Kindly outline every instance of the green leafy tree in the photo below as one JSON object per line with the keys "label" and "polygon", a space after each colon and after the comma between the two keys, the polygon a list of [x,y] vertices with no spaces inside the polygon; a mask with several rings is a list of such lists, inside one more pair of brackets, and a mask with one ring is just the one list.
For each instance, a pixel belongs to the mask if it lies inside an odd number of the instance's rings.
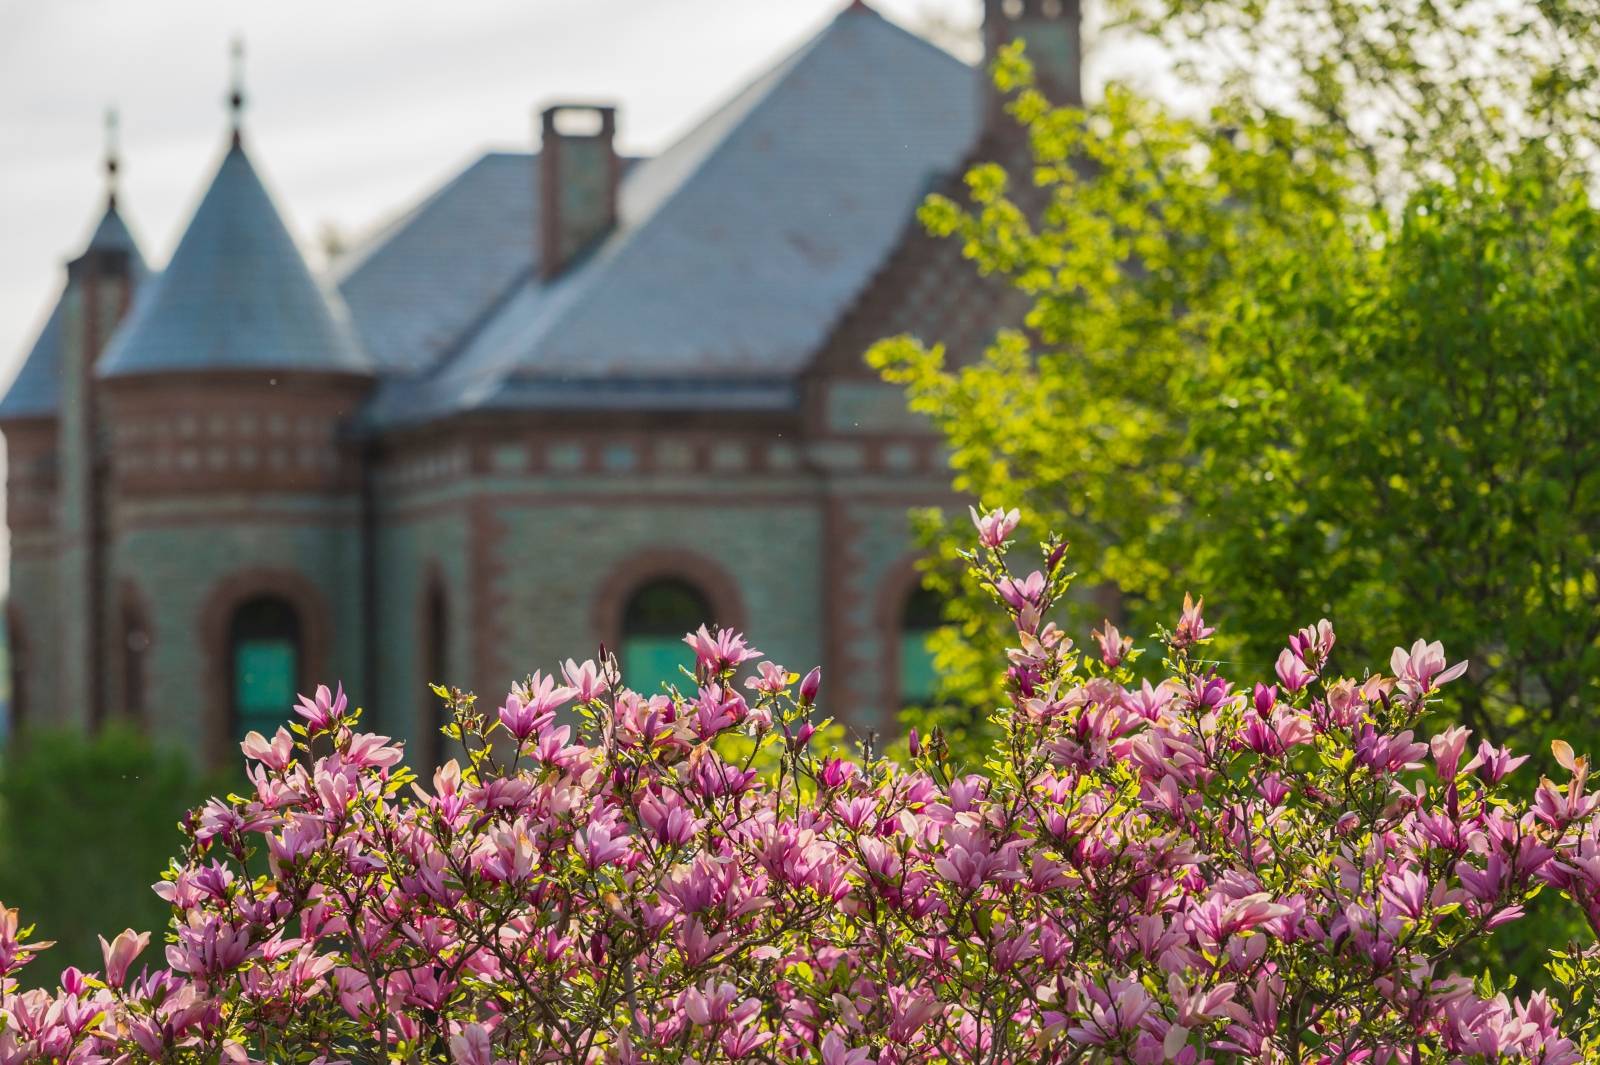
{"label": "green leafy tree", "polygon": [[[1285,629],[1332,617],[1347,653],[1369,659],[1426,631],[1474,662],[1475,692],[1454,709],[1482,735],[1525,739],[1586,721],[1600,688],[1600,224],[1591,195],[1598,13],[1592,3],[1370,3],[1353,0],[1123,0],[1117,11],[1165,40],[1186,77],[1208,85],[1216,105],[1202,117],[1181,114],[1115,84],[1088,111],[1052,108],[1033,88],[1021,53],[1008,53],[995,73],[1032,141],[1035,212],[1017,206],[1016,174],[986,165],[969,174],[967,204],[934,197],[922,213],[931,230],[960,239],[979,270],[1002,275],[1034,300],[1026,332],[1004,334],[978,359],[901,338],[878,345],[870,358],[949,439],[957,488],[992,505],[1020,506],[1026,531],[1065,530],[1085,583],[1119,589],[1114,619],[1141,637],[1172,616],[1186,589],[1204,594],[1221,627],[1217,653],[1255,668],[1277,658]],[[1002,638],[976,609],[983,593],[949,578],[967,516],[923,514],[922,528],[935,550],[930,578],[951,596],[950,627],[935,643],[953,706],[995,705],[993,682],[974,667]],[[921,719],[978,734],[982,716],[945,711]],[[1104,597],[1079,602],[1067,613],[1104,611]]]}
{"label": "green leafy tree", "polygon": [[50,959],[53,973],[70,964],[91,970],[102,964],[98,935],[108,929],[161,927],[171,909],[153,890],[182,836],[179,826],[189,809],[227,781],[217,777],[201,778],[179,752],[159,750],[130,730],[112,728],[93,738],[67,733],[31,734],[25,746],[8,750],[0,766],[0,897],[10,906],[26,906],[39,938],[57,942]]}

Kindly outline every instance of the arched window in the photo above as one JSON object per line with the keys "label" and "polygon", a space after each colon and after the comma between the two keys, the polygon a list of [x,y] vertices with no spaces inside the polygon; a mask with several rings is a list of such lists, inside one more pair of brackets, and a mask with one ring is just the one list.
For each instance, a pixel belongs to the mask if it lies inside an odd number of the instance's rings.
{"label": "arched window", "polygon": [[28,650],[26,638],[16,614],[8,610],[5,618],[7,649],[9,661],[10,700],[7,742],[21,741],[29,712],[27,684]]}
{"label": "arched window", "polygon": [[685,634],[711,621],[707,600],[695,587],[679,579],[659,579],[642,586],[628,599],[623,614],[619,657],[626,686],[645,694],[655,694],[664,683],[682,681],[680,667],[694,665],[694,653],[683,641]]}
{"label": "arched window", "polygon": [[123,712],[130,722],[141,727],[145,724],[147,663],[151,641],[149,627],[137,602],[130,597],[123,601],[121,622],[122,642],[122,678]]}
{"label": "arched window", "polygon": [[445,590],[440,580],[430,580],[422,604],[421,662],[423,677],[421,710],[419,716],[419,770],[435,767],[443,762],[444,738],[440,731],[448,722],[449,711],[442,701],[431,689],[432,685],[450,683],[448,655],[449,617]]}
{"label": "arched window", "polygon": [[302,635],[300,619],[294,608],[282,598],[264,596],[247,600],[234,611],[229,628],[228,652],[232,733],[237,741],[253,730],[269,737],[290,718],[301,681]]}
{"label": "arched window", "polygon": [[935,698],[938,678],[928,640],[943,623],[943,605],[940,596],[919,584],[908,597],[902,611],[899,636],[899,660],[898,664],[899,694],[902,707],[927,705]]}

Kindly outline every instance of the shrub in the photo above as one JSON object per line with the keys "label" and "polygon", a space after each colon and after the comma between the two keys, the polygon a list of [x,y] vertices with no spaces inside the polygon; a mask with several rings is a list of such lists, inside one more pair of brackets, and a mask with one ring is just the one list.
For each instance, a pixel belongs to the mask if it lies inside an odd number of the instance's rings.
{"label": "shrub", "polygon": [[88,967],[100,958],[97,935],[108,926],[156,927],[165,923],[170,909],[147,885],[167,867],[170,856],[183,839],[178,826],[185,813],[219,783],[200,777],[181,753],[159,749],[127,728],[111,728],[92,738],[62,731],[31,734],[26,745],[14,745],[0,764],[0,898],[28,913],[41,935],[58,943],[52,954],[57,963]]}
{"label": "shrub", "polygon": [[[324,687],[297,708],[304,723],[244,741],[252,793],[208,802],[192,820],[190,847],[157,889],[174,907],[163,968],[138,967],[149,936],[127,931],[106,944],[100,973],[65,972],[56,991],[0,992],[0,1062],[372,1060],[498,1062],[971,1062],[1164,1061],[1577,1062],[1592,1045],[1596,958],[1574,948],[1555,959],[1560,994],[1512,998],[1488,976],[1470,981],[1456,962],[1544,889],[1564,894],[1592,927],[1600,917],[1600,794],[1588,789],[1588,762],[1557,743],[1564,782],[1543,781],[1529,804],[1506,799],[1504,784],[1523,759],[1454,728],[1426,740],[1414,728],[1441,686],[1462,675],[1435,643],[1395,650],[1387,673],[1340,679],[1329,666],[1335,634],[1325,622],[1294,634],[1267,682],[1235,683],[1203,657],[1212,631],[1193,602],[1166,636],[1164,681],[1131,685],[1132,648],[1108,632],[1088,656],[1041,616],[1066,585],[1062,546],[1046,543],[1044,568],[1022,576],[1005,568],[1011,520],[998,513],[980,518],[981,549],[969,561],[1016,623],[997,743],[984,775],[952,775],[941,737],[909,737],[910,764],[858,763],[813,749],[812,718],[819,681],[765,662],[736,684],[758,653],[731,631],[695,633],[696,690],[647,698],[624,689],[613,658],[528,677],[492,712],[456,694],[451,732],[469,751],[423,786],[401,767],[402,751],[385,737],[358,732],[359,713]],[[0,980],[37,955],[10,911],[0,922]],[[723,756],[720,741],[744,732],[776,757],[770,774]]]}

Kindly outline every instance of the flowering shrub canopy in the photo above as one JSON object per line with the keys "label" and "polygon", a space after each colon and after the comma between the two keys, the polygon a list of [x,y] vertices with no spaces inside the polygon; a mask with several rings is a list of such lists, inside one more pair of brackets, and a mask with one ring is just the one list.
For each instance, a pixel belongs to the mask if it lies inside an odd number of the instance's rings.
{"label": "flowering shrub canopy", "polygon": [[1019,576],[1005,566],[1015,515],[981,514],[973,570],[1016,621],[1000,740],[984,775],[952,776],[940,736],[910,738],[911,764],[859,763],[812,749],[818,672],[800,680],[727,631],[689,636],[699,664],[678,692],[649,695],[625,690],[612,656],[529,677],[492,710],[449,692],[465,757],[420,782],[404,769],[399,746],[358,729],[359,713],[325,687],[299,705],[300,724],[245,740],[251,794],[212,800],[188,819],[188,849],[156,887],[175,915],[164,945],[129,930],[106,942],[101,972],[64,971],[55,990],[19,990],[14,975],[40,955],[14,912],[0,910],[0,1062],[575,1062],[978,1062],[1573,1062],[1584,1060],[1597,962],[1577,949],[1556,958],[1564,995],[1515,997],[1456,973],[1457,960],[1544,888],[1558,891],[1600,923],[1600,793],[1588,789],[1588,763],[1558,744],[1565,782],[1542,781],[1529,804],[1508,799],[1505,783],[1524,759],[1453,728],[1427,739],[1416,728],[1440,686],[1461,676],[1436,643],[1395,650],[1387,673],[1340,679],[1329,667],[1336,636],[1325,621],[1292,636],[1269,681],[1240,683],[1202,658],[1211,629],[1193,601],[1168,634],[1160,683],[1134,677],[1140,653],[1108,623],[1085,655],[1044,616],[1066,585],[1062,544],[1046,543],[1043,569]]}

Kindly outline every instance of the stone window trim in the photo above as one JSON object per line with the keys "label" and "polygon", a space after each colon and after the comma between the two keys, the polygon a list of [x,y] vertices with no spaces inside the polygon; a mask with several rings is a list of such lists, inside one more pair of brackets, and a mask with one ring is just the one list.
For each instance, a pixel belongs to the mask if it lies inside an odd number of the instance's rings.
{"label": "stone window trim", "polygon": [[[315,583],[299,571],[283,568],[253,567],[234,571],[216,581],[204,599],[197,621],[197,635],[204,663],[204,719],[201,723],[202,749],[213,768],[236,765],[242,756],[231,739],[231,668],[229,636],[233,614],[248,601],[262,597],[281,598],[295,610],[301,626],[298,690],[306,693],[317,684],[332,686],[341,679],[327,674],[330,621],[326,599]],[[283,707],[284,724],[294,716],[292,706]]]}
{"label": "stone window trim", "polygon": [[656,549],[634,554],[613,569],[602,582],[595,600],[592,625],[594,639],[612,653],[620,653],[624,613],[629,602],[638,591],[656,581],[671,580],[686,583],[702,596],[713,615],[704,622],[709,627],[725,627],[745,632],[746,616],[737,581],[718,564],[696,553],[675,549]]}

